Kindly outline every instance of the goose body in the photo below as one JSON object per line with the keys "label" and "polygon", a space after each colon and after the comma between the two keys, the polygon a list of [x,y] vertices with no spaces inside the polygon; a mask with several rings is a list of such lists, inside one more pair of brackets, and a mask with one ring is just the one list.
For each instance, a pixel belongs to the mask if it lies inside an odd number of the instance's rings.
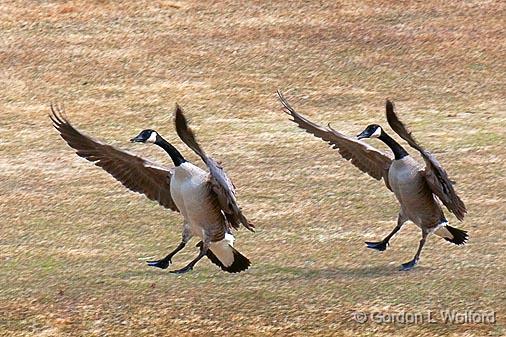
{"label": "goose body", "polygon": [[209,248],[214,255],[220,260],[224,267],[230,267],[234,261],[234,250],[232,249],[235,238],[231,233],[227,232],[226,219],[221,211],[218,201],[214,198],[209,181],[209,173],[189,162],[185,162],[174,169],[174,173],[171,178],[170,187],[171,194],[177,207],[183,216],[185,225],[190,234],[199,238],[203,242],[209,241]]}
{"label": "goose body", "polygon": [[[425,167],[412,158],[406,150],[392,138],[377,124],[370,125],[360,134],[356,137],[349,137],[335,130],[329,126],[328,128],[317,125],[296,112],[278,90],[278,95],[285,110],[299,127],[331,144],[346,159],[361,170],[377,180],[383,180],[387,188],[393,192],[400,205],[396,227],[382,240],[378,242],[366,242],[368,248],[384,251],[387,247],[391,238],[397,233],[406,221],[410,220],[421,229],[422,235],[419,246],[414,258],[401,266],[401,270],[408,270],[414,267],[418,261],[428,235],[433,233],[455,244],[460,245],[466,243],[468,237],[467,232],[450,226],[447,221],[438,199],[461,221],[464,217],[466,210],[465,205],[456,193],[446,172],[434,156],[424,149],[412,138],[411,134],[398,118],[394,111],[393,103],[387,100],[386,107],[387,120],[392,129],[411,146],[420,152],[425,162]],[[384,142],[393,152],[394,158],[361,141],[364,138],[377,138]]]}
{"label": "goose body", "polygon": [[397,160],[393,160],[389,170],[388,177],[390,185],[396,198],[402,206],[402,213],[410,220],[420,228],[436,228],[444,217],[443,211],[435,199],[432,192],[426,183],[422,173],[420,164],[410,156]]}
{"label": "goose body", "polygon": [[206,256],[223,270],[229,272],[240,272],[250,267],[250,261],[233,247],[234,239],[231,229],[238,229],[241,224],[253,232],[255,227],[244,217],[235,197],[235,189],[222,167],[202,150],[188,125],[181,109],[177,105],[176,114],[176,130],[181,139],[200,156],[209,168],[208,172],[187,161],[175,147],[164,139],[154,130],[144,130],[130,141],[132,142],[153,143],[164,149],[173,161],[174,167],[170,169],[93,139],[81,133],[70,124],[62,112],[52,106],[51,118],[55,127],[66,142],[81,156],[101,167],[132,191],[144,194],[150,199],[158,201],[162,206],[181,213],[184,218],[182,240],[176,249],[160,260],[148,261],[148,265],[165,269],[172,263],[173,256],[185,247],[189,240],[195,236],[201,240],[197,245],[200,249],[199,255],[185,267],[171,272],[182,273],[192,270],[194,266],[202,257]]}
{"label": "goose body", "polygon": [[170,182],[170,191],[175,203],[186,221],[190,225],[191,233],[194,235],[204,239],[206,235],[205,231],[214,228],[216,224],[223,227],[223,217],[219,208],[213,201],[207,186],[208,178],[208,173],[193,164],[187,162],[173,169],[175,170]]}

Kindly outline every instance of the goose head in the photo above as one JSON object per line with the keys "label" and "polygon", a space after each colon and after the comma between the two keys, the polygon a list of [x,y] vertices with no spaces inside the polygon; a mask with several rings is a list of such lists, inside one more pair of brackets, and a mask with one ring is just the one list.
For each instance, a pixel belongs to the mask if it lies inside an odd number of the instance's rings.
{"label": "goose head", "polygon": [[150,143],[155,143],[160,137],[156,131],[151,129],[147,129],[142,131],[138,135],[130,140],[131,142]]}
{"label": "goose head", "polygon": [[382,127],[376,124],[372,124],[368,126],[367,126],[365,130],[358,135],[357,134],[357,139],[370,138],[379,138],[383,133]]}

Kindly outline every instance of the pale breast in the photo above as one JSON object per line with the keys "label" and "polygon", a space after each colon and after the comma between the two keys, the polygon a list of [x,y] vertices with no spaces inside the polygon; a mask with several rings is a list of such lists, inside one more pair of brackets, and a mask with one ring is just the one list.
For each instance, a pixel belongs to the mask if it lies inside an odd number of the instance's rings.
{"label": "pale breast", "polygon": [[193,234],[203,238],[204,235],[211,236],[216,232],[215,227],[220,227],[220,232],[224,224],[224,220],[219,206],[209,188],[208,181],[208,173],[189,163],[185,163],[176,168],[171,180],[171,194],[174,201],[192,230]]}
{"label": "pale breast", "polygon": [[406,216],[417,225],[427,227],[435,225],[442,216],[441,208],[434,198],[433,195],[420,171],[420,166],[415,160],[408,156],[400,160],[393,161],[389,171],[389,182]]}
{"label": "pale breast", "polygon": [[389,182],[395,194],[401,196],[405,194],[411,194],[416,193],[419,188],[421,181],[420,168],[417,162],[409,156],[407,156],[402,159],[393,161],[389,170],[388,176]]}

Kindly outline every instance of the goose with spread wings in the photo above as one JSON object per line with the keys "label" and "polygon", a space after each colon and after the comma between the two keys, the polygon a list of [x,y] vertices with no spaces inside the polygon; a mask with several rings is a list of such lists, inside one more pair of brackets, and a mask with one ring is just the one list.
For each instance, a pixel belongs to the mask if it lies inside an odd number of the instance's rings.
{"label": "goose with spread wings", "polygon": [[182,110],[177,104],[175,115],[175,125],[177,133],[186,144],[202,158],[209,170],[208,172],[187,161],[177,149],[152,129],[145,129],[130,141],[132,142],[156,144],[168,153],[174,164],[174,168],[168,168],[94,139],[82,133],[72,126],[61,108],[51,105],[51,120],[63,139],[75,150],[77,154],[101,167],[122,184],[132,191],[140,193],[157,202],[164,207],[182,214],[184,219],[182,240],[176,249],[160,260],[148,261],[148,265],[164,269],[170,265],[175,254],[182,250],[194,235],[202,240],[196,245],[200,248],[198,256],[182,269],[170,271],[176,273],[184,273],[192,270],[196,263],[205,256],[225,271],[233,273],[240,272],[249,268],[251,261],[235,249],[232,229],[238,229],[241,225],[254,232],[254,226],[247,220],[237,202],[234,186],[222,167],[212,158],[205,153],[197,142],[192,131],[188,126]]}
{"label": "goose with spread wings", "polygon": [[[468,239],[467,232],[453,227],[449,225],[438,199],[444,204],[449,211],[462,221],[466,212],[466,207],[455,191],[452,181],[448,177],[447,173],[435,157],[416,142],[409,131],[398,118],[395,112],[393,103],[387,100],[386,105],[387,120],[392,129],[412,147],[419,151],[425,162],[425,167],[421,166],[402,146],[386,133],[381,126],[374,124],[370,125],[356,137],[347,136],[337,131],[330,126],[324,127],[310,121],[295,111],[286,100],[279,90],[278,95],[286,113],[290,115],[299,127],[328,143],[344,157],[363,172],[378,180],[382,180],[388,189],[392,191],[400,203],[400,207],[396,228],[382,240],[378,242],[366,242],[367,247],[381,251],[386,250],[390,240],[401,228],[406,221],[410,220],[420,228],[422,237],[414,258],[401,266],[401,270],[408,270],[414,267],[419,260],[422,249],[429,234],[433,233],[457,245],[464,245]],[[365,138],[377,138],[385,143],[393,151],[394,158],[361,141]]]}

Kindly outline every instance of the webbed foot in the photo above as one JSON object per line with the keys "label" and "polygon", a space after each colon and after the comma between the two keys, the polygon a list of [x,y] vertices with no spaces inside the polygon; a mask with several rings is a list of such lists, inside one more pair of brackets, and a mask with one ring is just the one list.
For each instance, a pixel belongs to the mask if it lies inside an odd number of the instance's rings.
{"label": "webbed foot", "polygon": [[379,242],[365,242],[368,248],[374,249],[380,251],[385,251],[388,245],[389,245],[388,241],[381,241]]}
{"label": "webbed foot", "polygon": [[400,268],[400,271],[407,271],[412,269],[417,263],[418,262],[414,259],[406,263],[403,263]]}
{"label": "webbed foot", "polygon": [[171,263],[171,260],[169,259],[160,259],[162,260],[151,261],[147,261],[148,266],[157,267],[162,269],[166,269]]}

